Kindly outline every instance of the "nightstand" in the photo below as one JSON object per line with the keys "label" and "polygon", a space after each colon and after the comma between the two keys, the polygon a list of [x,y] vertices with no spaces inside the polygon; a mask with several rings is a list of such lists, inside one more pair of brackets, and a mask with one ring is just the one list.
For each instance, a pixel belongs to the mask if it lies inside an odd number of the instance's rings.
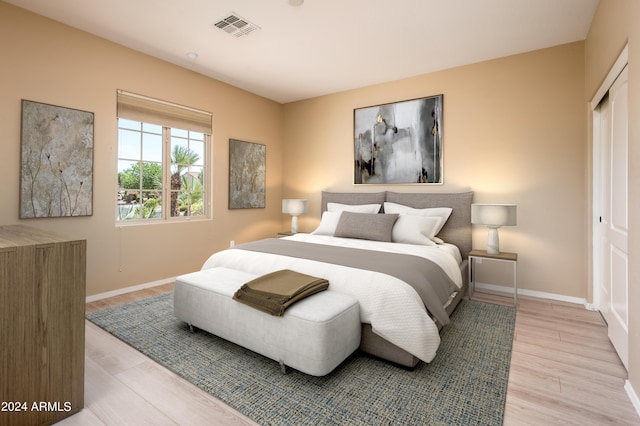
{"label": "nightstand", "polygon": [[475,290],[474,262],[478,259],[485,259],[502,262],[509,262],[513,264],[514,284],[513,286],[514,290],[514,306],[517,306],[517,253],[501,252],[498,254],[490,254],[483,250],[472,250],[469,254],[469,296],[471,296]]}
{"label": "nightstand", "polygon": [[295,233],[285,231],[283,232],[278,232],[277,234],[277,238],[281,238],[289,236],[295,235]]}

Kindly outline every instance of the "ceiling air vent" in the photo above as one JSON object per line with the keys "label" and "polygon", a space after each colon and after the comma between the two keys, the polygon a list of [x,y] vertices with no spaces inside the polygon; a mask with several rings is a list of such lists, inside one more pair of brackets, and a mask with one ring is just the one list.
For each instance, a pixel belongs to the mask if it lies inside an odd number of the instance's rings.
{"label": "ceiling air vent", "polygon": [[248,35],[255,31],[261,28],[233,12],[231,12],[224,18],[215,23],[214,26],[237,38]]}

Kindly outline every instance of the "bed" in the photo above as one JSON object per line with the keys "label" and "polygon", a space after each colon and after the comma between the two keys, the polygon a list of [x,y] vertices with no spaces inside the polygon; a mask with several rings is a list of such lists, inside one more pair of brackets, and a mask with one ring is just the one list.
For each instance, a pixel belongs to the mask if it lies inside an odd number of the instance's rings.
{"label": "bed", "polygon": [[[202,270],[218,267],[230,268],[257,274],[265,274],[281,269],[289,269],[329,279],[329,290],[351,295],[359,301],[362,327],[360,349],[365,352],[407,367],[414,367],[419,361],[430,362],[435,356],[440,342],[439,329],[448,323],[448,317],[466,292],[468,277],[467,259],[471,246],[470,207],[473,193],[401,193],[387,191],[372,193],[348,193],[322,192],[322,220],[317,229],[310,234],[299,234],[281,239],[269,239],[237,246],[211,255],[203,265]],[[425,237],[422,233],[408,232],[415,228],[417,222],[419,226],[435,226],[437,234]],[[443,283],[425,287],[414,283],[424,277],[429,281]],[[441,209],[450,212],[438,222]],[[384,241],[388,232],[392,233],[391,241]]]}

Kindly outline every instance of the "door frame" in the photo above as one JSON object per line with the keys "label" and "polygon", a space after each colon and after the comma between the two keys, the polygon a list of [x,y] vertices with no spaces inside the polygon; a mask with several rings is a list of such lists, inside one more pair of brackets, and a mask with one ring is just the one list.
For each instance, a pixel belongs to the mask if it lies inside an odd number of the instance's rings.
{"label": "door frame", "polygon": [[599,293],[599,288],[601,276],[600,262],[597,262],[601,252],[600,236],[601,228],[599,225],[599,208],[602,196],[600,189],[600,181],[602,174],[600,167],[598,156],[603,142],[602,138],[600,122],[600,111],[598,106],[612,85],[628,63],[628,44],[624,48],[607,75],[605,79],[590,102],[590,107],[592,114],[592,165],[592,179],[591,186],[592,190],[591,211],[592,215],[591,220],[591,225],[590,239],[592,242],[591,252],[592,268],[591,272],[592,276],[591,289],[593,301],[592,307],[595,309],[600,306]]}

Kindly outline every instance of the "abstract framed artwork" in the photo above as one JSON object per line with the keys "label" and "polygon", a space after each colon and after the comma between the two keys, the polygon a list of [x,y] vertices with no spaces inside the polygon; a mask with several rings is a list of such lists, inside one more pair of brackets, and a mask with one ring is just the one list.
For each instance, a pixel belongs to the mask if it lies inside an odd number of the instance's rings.
{"label": "abstract framed artwork", "polygon": [[21,150],[20,219],[86,216],[92,216],[93,186],[94,114],[90,112],[26,100],[22,100]]}
{"label": "abstract framed artwork", "polygon": [[442,118],[443,94],[423,98],[354,109],[354,184],[407,184],[411,183],[428,184],[443,184],[442,137]]}
{"label": "abstract framed artwork", "polygon": [[266,169],[266,146],[261,144],[241,141],[230,138],[229,143],[229,209],[265,208]]}

